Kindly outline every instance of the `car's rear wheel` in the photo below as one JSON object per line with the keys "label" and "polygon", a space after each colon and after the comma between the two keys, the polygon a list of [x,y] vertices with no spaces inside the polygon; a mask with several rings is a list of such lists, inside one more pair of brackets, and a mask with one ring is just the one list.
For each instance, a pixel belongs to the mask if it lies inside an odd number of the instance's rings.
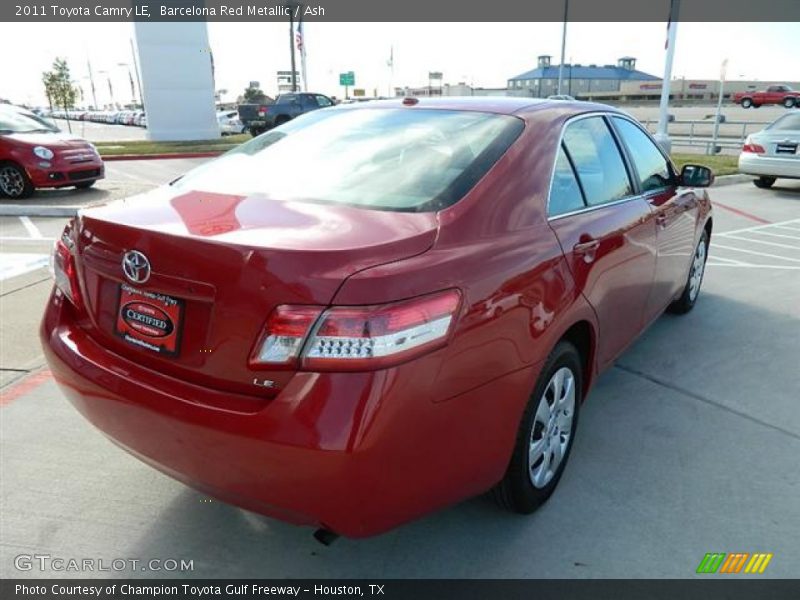
{"label": "car's rear wheel", "polygon": [[494,487],[491,493],[500,506],[519,513],[529,514],[545,502],[553,492],[565,468],[572,446],[578,419],[579,408],[582,400],[583,378],[581,357],[574,345],[566,341],[560,341],[547,360],[521,420],[511,461],[503,480]]}
{"label": "car's rear wheel", "polygon": [[13,163],[2,163],[0,166],[0,192],[10,198],[17,199],[22,199],[30,197],[34,191],[34,186],[24,169]]}
{"label": "car's rear wheel", "polygon": [[290,119],[287,115],[282,115],[277,117],[275,121],[275,125],[276,127],[281,125],[289,121]]}
{"label": "car's rear wheel", "polygon": [[93,180],[89,181],[81,182],[74,185],[78,189],[87,189],[93,186],[96,182],[96,180]]}
{"label": "car's rear wheel", "polygon": [[759,188],[766,189],[770,188],[775,182],[777,178],[773,177],[761,176],[753,181],[754,185]]}
{"label": "car's rear wheel", "polygon": [[784,99],[783,104],[785,108],[789,109],[794,107],[795,106],[795,102],[794,98],[790,97],[788,97]]}
{"label": "car's rear wheel", "polygon": [[753,103],[751,99],[749,98],[743,98],[741,102],[741,106],[746,109],[751,107]]}
{"label": "car's rear wheel", "polygon": [[684,314],[690,311],[694,306],[698,297],[704,274],[708,250],[708,236],[706,231],[704,231],[697,245],[692,260],[687,281],[681,296],[668,306],[668,311],[675,314]]}

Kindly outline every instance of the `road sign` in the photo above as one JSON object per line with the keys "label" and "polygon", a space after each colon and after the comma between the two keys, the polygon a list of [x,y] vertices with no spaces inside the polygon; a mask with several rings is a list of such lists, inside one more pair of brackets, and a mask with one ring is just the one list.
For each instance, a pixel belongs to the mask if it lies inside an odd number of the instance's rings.
{"label": "road sign", "polygon": [[353,96],[356,97],[363,97],[367,94],[365,94],[365,89],[363,89],[357,88],[353,90]]}
{"label": "road sign", "polygon": [[339,77],[340,85],[345,86],[355,86],[355,78],[353,70],[345,73],[340,73]]}

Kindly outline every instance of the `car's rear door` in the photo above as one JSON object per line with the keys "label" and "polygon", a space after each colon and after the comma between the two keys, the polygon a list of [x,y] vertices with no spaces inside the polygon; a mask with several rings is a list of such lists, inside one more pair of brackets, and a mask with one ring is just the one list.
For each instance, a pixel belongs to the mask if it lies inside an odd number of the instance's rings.
{"label": "car's rear door", "polygon": [[615,136],[603,114],[575,118],[566,125],[556,165],[548,208],[550,224],[558,238],[576,283],[596,312],[599,324],[598,356],[601,367],[606,366],[635,338],[644,325],[644,314],[655,272],[655,224],[649,204],[637,193]]}
{"label": "car's rear door", "polygon": [[685,284],[694,250],[697,233],[699,204],[698,198],[691,188],[678,188],[677,177],[670,162],[658,146],[642,128],[626,117],[615,116],[610,119],[627,154],[637,186],[654,213],[656,224],[657,260],[653,287],[644,313],[647,322],[660,314],[668,303],[679,293]]}

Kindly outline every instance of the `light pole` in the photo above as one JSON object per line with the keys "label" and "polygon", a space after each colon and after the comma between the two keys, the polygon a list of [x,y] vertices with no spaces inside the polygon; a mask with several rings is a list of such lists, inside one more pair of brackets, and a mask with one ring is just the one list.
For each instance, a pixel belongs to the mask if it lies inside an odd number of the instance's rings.
{"label": "light pole", "polygon": [[289,13],[289,22],[290,26],[289,31],[290,51],[291,57],[291,76],[292,92],[297,92],[295,46],[294,21],[294,9],[299,6],[299,4],[290,0],[286,5]]}
{"label": "light pole", "polygon": [[569,0],[564,0],[564,18],[562,34],[561,56],[559,68],[558,84],[557,89],[557,94],[562,94],[563,72],[565,57],[565,49],[567,29],[568,11],[568,4]]}
{"label": "light pole", "polygon": [[724,89],[724,83],[725,83],[728,59],[722,61],[720,73],[719,94],[715,119],[712,144],[709,154],[717,154],[717,144],[721,115],[721,111]]}
{"label": "light pole", "polygon": [[666,54],[664,78],[663,77],[659,114],[659,119],[657,131],[653,138],[669,153],[671,150],[671,142],[667,131],[668,125],[668,109],[672,68],[675,48],[680,0],[671,0],[670,13],[668,25],[667,54]]}
{"label": "light pole", "polygon": [[106,74],[107,81],[111,102],[112,109],[117,107],[114,98],[110,72],[105,70],[101,70],[103,71],[98,71],[98,74]]}
{"label": "light pole", "polygon": [[117,64],[117,66],[127,68],[131,90],[132,102],[135,109],[136,103],[136,97],[134,81],[130,67],[129,63],[122,62]]}

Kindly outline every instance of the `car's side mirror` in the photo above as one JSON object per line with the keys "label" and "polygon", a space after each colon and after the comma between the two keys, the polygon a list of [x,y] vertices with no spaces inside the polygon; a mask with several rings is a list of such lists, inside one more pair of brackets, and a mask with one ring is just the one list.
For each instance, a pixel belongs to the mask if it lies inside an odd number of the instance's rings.
{"label": "car's side mirror", "polygon": [[713,172],[710,168],[704,166],[692,164],[687,164],[682,167],[680,178],[680,185],[688,187],[708,187],[712,185],[715,178]]}

